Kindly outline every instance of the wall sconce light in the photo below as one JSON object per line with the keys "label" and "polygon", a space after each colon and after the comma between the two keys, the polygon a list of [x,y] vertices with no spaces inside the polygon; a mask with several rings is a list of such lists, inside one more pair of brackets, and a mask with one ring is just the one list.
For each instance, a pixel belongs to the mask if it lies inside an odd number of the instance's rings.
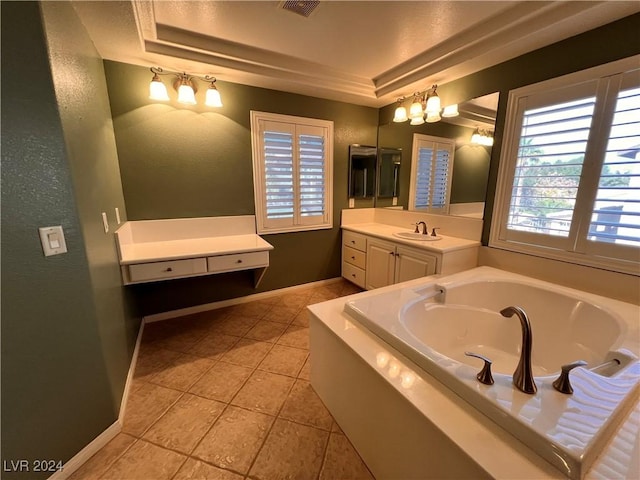
{"label": "wall sconce light", "polygon": [[211,107],[222,107],[222,103],[220,94],[215,84],[216,78],[208,75],[201,77],[175,72],[165,72],[161,67],[151,67],[150,70],[154,75],[150,83],[149,92],[149,99],[159,101],[167,101],[170,99],[165,85],[161,80],[159,75],[171,75],[175,77],[173,85],[178,93],[177,101],[184,104],[193,105],[197,104],[195,96],[197,89],[196,80],[204,81],[210,84],[206,92],[205,105]]}
{"label": "wall sconce light", "polygon": [[459,113],[457,104],[449,105],[442,110],[440,99],[437,93],[437,85],[433,84],[431,88],[422,92],[418,92],[414,93],[408,116],[406,109],[401,103],[405,100],[405,96],[398,99],[398,103],[393,120],[395,122],[404,122],[410,119],[410,125],[420,125],[426,123],[434,123],[439,121],[444,117],[456,117]]}
{"label": "wall sconce light", "polygon": [[477,127],[472,135],[471,139],[471,143],[486,146],[492,146],[494,142],[493,136],[492,132],[490,132],[484,129]]}

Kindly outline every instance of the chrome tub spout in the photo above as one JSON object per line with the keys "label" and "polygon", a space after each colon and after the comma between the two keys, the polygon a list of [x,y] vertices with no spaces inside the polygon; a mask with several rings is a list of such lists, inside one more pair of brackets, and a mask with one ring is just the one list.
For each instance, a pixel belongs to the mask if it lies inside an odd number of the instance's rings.
{"label": "chrome tub spout", "polygon": [[499,312],[505,317],[511,317],[516,314],[520,321],[522,332],[522,345],[519,363],[513,375],[513,384],[520,390],[525,393],[530,394],[536,393],[537,389],[533,376],[531,363],[532,351],[532,332],[530,322],[526,314],[522,308],[515,306],[511,306],[504,309]]}

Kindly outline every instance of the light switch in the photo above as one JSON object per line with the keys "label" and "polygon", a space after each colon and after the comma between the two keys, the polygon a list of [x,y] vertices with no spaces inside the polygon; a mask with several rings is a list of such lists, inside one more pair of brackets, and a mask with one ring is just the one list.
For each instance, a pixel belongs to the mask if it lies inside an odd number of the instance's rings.
{"label": "light switch", "polygon": [[43,251],[45,256],[49,256],[61,254],[67,252],[67,249],[62,226],[53,226],[49,227],[40,227],[39,230]]}
{"label": "light switch", "polygon": [[101,216],[102,216],[103,225],[104,229],[104,232],[107,233],[109,232],[109,226],[107,216],[105,212],[102,212]]}
{"label": "light switch", "polygon": [[355,204],[354,198],[349,198],[349,205],[348,203],[349,208],[354,208]]}
{"label": "light switch", "polygon": [[119,209],[118,207],[115,207],[115,210],[116,222],[119,226],[121,223],[121,219]]}

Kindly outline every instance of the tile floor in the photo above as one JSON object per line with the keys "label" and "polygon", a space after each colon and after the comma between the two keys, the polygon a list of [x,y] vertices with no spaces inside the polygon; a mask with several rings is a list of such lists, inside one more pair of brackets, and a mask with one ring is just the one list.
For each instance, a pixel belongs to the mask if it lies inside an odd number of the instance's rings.
{"label": "tile floor", "polygon": [[306,305],[357,292],[357,287],[342,281],[227,308],[146,325],[144,332],[122,431],[69,478],[73,480],[105,479],[122,480],[205,479],[228,480],[279,480],[283,479],[336,480],[374,479],[309,383],[309,344]]}

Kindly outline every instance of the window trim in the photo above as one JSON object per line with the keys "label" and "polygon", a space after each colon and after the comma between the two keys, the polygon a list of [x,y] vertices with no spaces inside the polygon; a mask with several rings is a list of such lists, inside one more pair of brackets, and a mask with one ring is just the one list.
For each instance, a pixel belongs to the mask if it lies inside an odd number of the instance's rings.
{"label": "window trim", "polygon": [[[606,90],[609,80],[603,82],[604,76],[618,83],[625,72],[637,71],[640,60],[640,55],[631,57],[509,91],[504,132],[488,246],[496,248],[537,256],[640,276],[640,253],[637,248],[617,244],[616,249],[620,251],[616,258],[607,255],[606,246],[591,244],[581,236],[589,226],[580,224],[574,251],[564,250],[561,241],[554,242],[550,236],[532,232],[524,232],[515,239],[508,234],[506,226],[507,222],[521,129],[523,119],[518,114],[524,98],[547,91],[552,95],[554,91],[590,83],[597,82],[596,88],[600,95]],[[605,125],[606,133],[595,138],[589,149],[606,150],[610,126]],[[596,124],[609,114],[598,107],[593,116],[592,130],[602,129],[602,125]],[[573,216],[584,214],[586,202],[584,198],[577,198]],[[578,192],[579,197],[591,197],[597,193],[591,189],[582,187]],[[595,172],[587,172],[588,177],[600,177],[601,163]],[[544,237],[546,245],[536,244],[536,238]],[[586,154],[583,168],[595,168],[587,163]]]}
{"label": "window trim", "polygon": [[[409,197],[409,204],[408,209],[423,212],[442,214],[448,214],[450,206],[450,200],[452,180],[456,146],[455,140],[449,138],[413,133],[412,150]],[[419,142],[433,142],[436,146],[436,154],[438,144],[445,144],[450,146],[448,168],[447,180],[446,199],[444,207],[416,207],[415,202],[417,183],[417,172],[419,156]]]}
{"label": "window trim", "polygon": [[[326,229],[333,229],[333,121],[250,110],[253,176],[255,212],[257,234],[271,234]],[[304,217],[296,210],[291,221],[268,221],[266,217],[265,180],[265,172],[262,147],[263,143],[260,137],[260,122],[273,122],[286,124],[295,129],[300,127],[302,135],[307,127],[324,129],[324,160],[325,174],[324,193],[325,203],[324,214],[320,222],[313,221],[309,218]],[[299,172],[300,162],[294,153],[294,182],[300,182]],[[299,198],[295,198],[295,205],[299,205]],[[297,145],[298,138],[295,138],[293,145]],[[298,187],[294,187],[294,192],[298,192]]]}

